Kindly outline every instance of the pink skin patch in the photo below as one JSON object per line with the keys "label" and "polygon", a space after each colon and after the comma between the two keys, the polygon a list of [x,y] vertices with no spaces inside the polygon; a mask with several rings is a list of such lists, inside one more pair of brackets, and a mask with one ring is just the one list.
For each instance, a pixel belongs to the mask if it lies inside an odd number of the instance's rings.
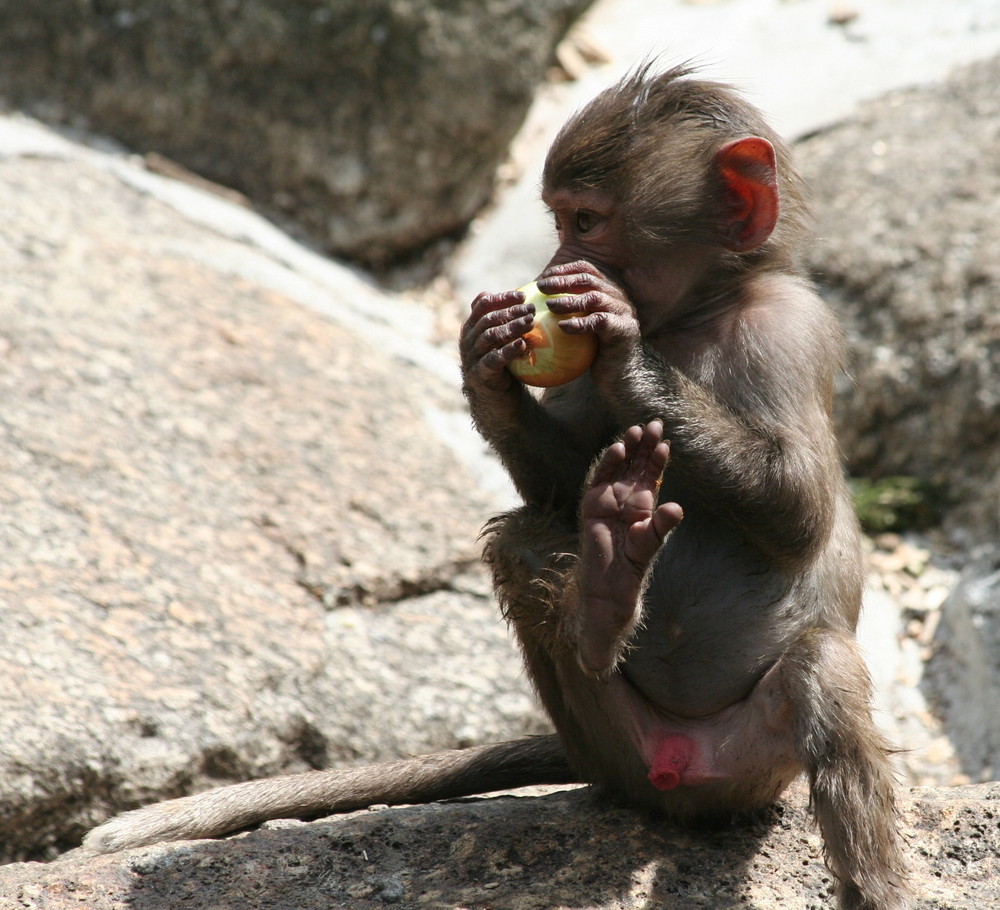
{"label": "pink skin patch", "polygon": [[664,738],[658,746],[647,778],[656,789],[663,791],[673,790],[682,783],[683,776],[694,756],[695,744],[689,737],[679,734],[671,734]]}

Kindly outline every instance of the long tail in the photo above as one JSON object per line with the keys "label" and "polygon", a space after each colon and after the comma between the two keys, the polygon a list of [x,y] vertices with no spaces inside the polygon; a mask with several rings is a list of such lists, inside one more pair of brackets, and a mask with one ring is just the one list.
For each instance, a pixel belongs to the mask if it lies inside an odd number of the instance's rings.
{"label": "long tail", "polygon": [[170,840],[211,838],[271,819],[286,818],[312,818],[360,809],[375,804],[421,803],[534,784],[578,783],[579,777],[572,771],[557,736],[548,735],[434,754],[347,770],[317,771],[247,782],[148,806],[122,814],[88,833],[82,846],[91,852],[106,853]]}

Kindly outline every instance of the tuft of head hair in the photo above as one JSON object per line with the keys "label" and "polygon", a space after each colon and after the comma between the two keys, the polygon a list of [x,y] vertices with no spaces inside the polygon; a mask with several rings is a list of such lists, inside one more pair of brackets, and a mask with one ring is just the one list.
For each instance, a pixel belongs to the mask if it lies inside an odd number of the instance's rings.
{"label": "tuft of head hair", "polygon": [[761,250],[739,255],[756,261],[764,256],[780,260],[784,268],[797,258],[793,247],[806,233],[806,213],[801,182],[794,169],[788,147],[770,127],[760,112],[730,87],[717,82],[688,78],[696,71],[686,64],[656,73],[648,62],[596,97],[569,120],[550,147],[543,173],[545,187],[605,191],[623,206],[627,228],[637,242],[655,245],[719,243],[718,226],[724,191],[718,174],[712,167],[715,153],[727,142],[756,135],[769,141],[775,149],[782,210],[774,234]]}

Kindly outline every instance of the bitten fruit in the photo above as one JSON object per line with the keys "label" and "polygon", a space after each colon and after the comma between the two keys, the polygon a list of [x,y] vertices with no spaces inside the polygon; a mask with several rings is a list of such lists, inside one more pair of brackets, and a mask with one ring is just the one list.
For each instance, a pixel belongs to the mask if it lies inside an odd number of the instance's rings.
{"label": "bitten fruit", "polygon": [[595,358],[597,350],[597,338],[592,334],[572,335],[564,333],[558,326],[559,322],[578,314],[555,314],[546,306],[549,297],[569,295],[547,295],[538,290],[537,283],[533,282],[519,289],[525,296],[525,302],[534,304],[536,308],[531,329],[522,336],[528,345],[528,351],[508,366],[512,374],[525,384],[540,387],[549,387],[563,384],[585,373]]}

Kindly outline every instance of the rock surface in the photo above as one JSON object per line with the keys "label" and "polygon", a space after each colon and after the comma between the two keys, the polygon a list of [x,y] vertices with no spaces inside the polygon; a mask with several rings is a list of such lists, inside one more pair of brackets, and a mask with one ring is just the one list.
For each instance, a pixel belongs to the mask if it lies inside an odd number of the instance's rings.
{"label": "rock surface", "polygon": [[1000,686],[1000,547],[986,547],[970,559],[946,604],[934,638],[934,651],[927,665],[922,687],[955,748],[962,766],[973,780],[995,780],[1000,774],[1000,714],[997,709]]}
{"label": "rock surface", "polygon": [[591,0],[349,0],[289,3],[275,0],[121,0],[91,5],[68,0],[0,0],[0,94],[48,118],[88,125],[137,149],[164,155],[213,180],[238,189],[259,204],[300,224],[330,252],[370,264],[381,264],[461,230],[490,195],[496,171],[564,32]]}
{"label": "rock surface", "polygon": [[1000,138],[1000,56],[963,69],[941,85],[896,91],[863,106],[848,120],[799,143],[796,153],[814,193],[819,239],[813,261],[823,286],[847,326],[851,381],[842,388],[838,403],[840,439],[853,473],[873,478],[907,474],[941,485],[956,508],[950,514],[952,524],[982,542],[1000,534]]}
{"label": "rock surface", "polygon": [[[0,858],[48,856],[117,808],[222,780],[467,744],[541,728],[516,656],[478,568],[478,529],[497,504],[436,427],[467,423],[452,361],[423,339],[416,309],[398,315],[408,334],[399,336],[390,325],[394,303],[342,268],[292,269],[245,239],[267,232],[248,212],[231,211],[233,239],[189,219],[142,188],[155,179],[121,158],[85,152],[19,121],[6,121],[0,139],[0,191],[6,206],[0,229],[0,504]],[[211,207],[215,200],[181,186],[185,204]],[[324,304],[332,320],[290,298],[289,293]]]}
{"label": "rock surface", "polygon": [[[686,830],[595,800],[587,790],[457,801],[424,807],[379,809],[306,824],[284,824],[221,841],[184,842],[93,858],[71,854],[50,865],[26,864],[0,867],[0,890],[18,910],[56,910],[83,905],[95,910],[174,907],[217,908],[274,907],[301,910],[401,908],[520,910],[557,907],[620,910],[753,907],[757,910],[812,910],[830,906],[831,881],[799,787],[786,802],[759,821],[712,830]],[[1000,786],[915,791],[905,803],[906,835],[918,910],[979,910],[1000,902]]]}
{"label": "rock surface", "polygon": [[[905,786],[950,786],[990,780],[968,772],[956,751],[958,744],[953,741],[954,727],[946,730],[938,706],[925,677],[927,663],[936,650],[935,639],[959,571],[942,564],[933,542],[917,535],[882,534],[873,539],[867,557],[867,584],[857,636],[866,658],[875,689],[875,721],[883,728],[896,752],[894,757],[898,780]],[[965,700],[975,697],[968,690],[955,690],[955,694]],[[994,697],[987,691],[985,700],[992,702]]]}

